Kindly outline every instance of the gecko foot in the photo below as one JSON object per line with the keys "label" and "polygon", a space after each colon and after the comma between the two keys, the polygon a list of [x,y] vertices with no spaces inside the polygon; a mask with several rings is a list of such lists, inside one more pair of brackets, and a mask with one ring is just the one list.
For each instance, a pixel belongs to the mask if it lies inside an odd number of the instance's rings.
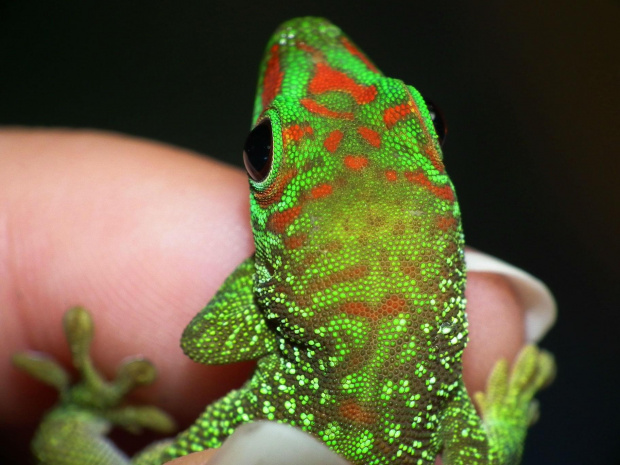
{"label": "gecko foot", "polygon": [[526,417],[527,425],[534,423],[538,417],[538,407],[533,398],[537,392],[551,383],[555,375],[555,363],[552,355],[546,351],[539,349],[533,345],[528,345],[522,349],[518,355],[511,371],[506,360],[498,361],[488,379],[486,392],[478,392],[474,396],[476,402],[486,423],[505,418],[515,418],[515,412],[522,412]]}
{"label": "gecko foot", "polygon": [[[129,406],[121,405],[127,393],[138,386],[151,384],[156,379],[156,370],[149,361],[138,357],[124,361],[118,369],[116,377],[113,381],[106,381],[95,367],[90,356],[90,349],[94,331],[93,321],[88,311],[78,306],[66,312],[63,321],[64,332],[71,352],[73,365],[79,373],[80,379],[72,385],[67,371],[48,355],[35,352],[16,353],[13,357],[13,363],[19,368],[25,371],[35,378],[57,389],[60,394],[60,403],[46,416],[56,423],[66,418],[69,423],[81,422],[114,425],[119,426],[131,432],[139,432],[144,428],[166,433],[174,431],[175,425],[171,417],[160,409],[152,406]],[[44,430],[45,418],[40,429]],[[101,432],[110,428],[106,426]]]}
{"label": "gecko foot", "polygon": [[556,369],[554,359],[551,354],[532,345],[527,345],[518,354],[511,371],[506,360],[499,360],[490,374],[485,392],[474,393],[474,399],[480,411],[489,439],[490,455],[495,458],[491,463],[511,464],[518,463],[526,433],[527,428],[538,419],[538,404],[534,398],[537,392],[548,385],[553,381]]}

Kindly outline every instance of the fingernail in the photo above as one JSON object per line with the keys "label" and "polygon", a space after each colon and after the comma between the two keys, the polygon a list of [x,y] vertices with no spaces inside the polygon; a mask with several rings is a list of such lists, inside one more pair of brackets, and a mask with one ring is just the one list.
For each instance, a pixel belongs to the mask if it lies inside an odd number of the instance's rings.
{"label": "fingernail", "polygon": [[301,430],[288,425],[265,421],[241,425],[223,444],[207,465],[256,465],[268,463],[272,465],[348,465],[348,462],[330,450],[321,442]]}
{"label": "fingernail", "polygon": [[467,249],[465,255],[468,271],[500,274],[509,280],[512,286],[526,310],[525,326],[527,342],[537,342],[543,337],[556,320],[556,303],[549,289],[543,282],[521,269],[494,257],[472,249]]}

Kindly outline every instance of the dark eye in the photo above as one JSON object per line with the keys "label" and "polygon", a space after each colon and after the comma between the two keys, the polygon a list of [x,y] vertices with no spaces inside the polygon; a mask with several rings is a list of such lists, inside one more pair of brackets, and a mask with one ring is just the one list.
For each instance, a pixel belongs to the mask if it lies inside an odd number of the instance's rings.
{"label": "dark eye", "polygon": [[272,127],[269,119],[265,119],[250,132],[245,142],[243,154],[244,165],[250,178],[256,182],[261,182],[266,179],[270,171],[273,160],[273,150]]}
{"label": "dark eye", "polygon": [[443,145],[447,135],[448,130],[446,122],[442,112],[439,107],[432,102],[428,100],[426,102],[434,127],[436,133],[441,147]]}

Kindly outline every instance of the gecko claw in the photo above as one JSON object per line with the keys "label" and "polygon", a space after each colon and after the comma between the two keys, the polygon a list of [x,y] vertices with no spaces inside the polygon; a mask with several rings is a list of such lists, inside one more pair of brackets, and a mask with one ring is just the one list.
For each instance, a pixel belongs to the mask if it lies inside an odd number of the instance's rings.
{"label": "gecko claw", "polygon": [[70,382],[68,372],[51,357],[44,353],[33,351],[15,353],[12,358],[12,363],[21,370],[27,373],[34,378],[46,384],[55,388],[62,393],[68,389]]}

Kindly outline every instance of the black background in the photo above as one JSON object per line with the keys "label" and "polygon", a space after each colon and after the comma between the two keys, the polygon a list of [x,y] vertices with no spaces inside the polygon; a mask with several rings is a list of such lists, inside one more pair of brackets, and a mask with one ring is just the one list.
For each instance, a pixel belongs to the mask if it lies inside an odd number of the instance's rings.
{"label": "black background", "polygon": [[[323,15],[337,24],[368,54],[385,74],[413,85],[442,108],[450,128],[445,151],[446,164],[458,191],[469,244],[524,268],[543,279],[557,295],[560,319],[543,344],[557,355],[560,371],[555,385],[541,395],[542,417],[528,438],[524,464],[571,464],[618,463],[620,425],[618,278],[620,203],[619,139],[620,7],[617,1],[461,2],[411,0],[404,2],[253,2],[90,2],[0,2],[0,124],[99,128],[155,139],[191,149],[241,166],[241,148],[249,127],[257,69],[267,39],[280,22],[299,15]],[[12,438],[5,427],[0,447],[9,447]]]}

